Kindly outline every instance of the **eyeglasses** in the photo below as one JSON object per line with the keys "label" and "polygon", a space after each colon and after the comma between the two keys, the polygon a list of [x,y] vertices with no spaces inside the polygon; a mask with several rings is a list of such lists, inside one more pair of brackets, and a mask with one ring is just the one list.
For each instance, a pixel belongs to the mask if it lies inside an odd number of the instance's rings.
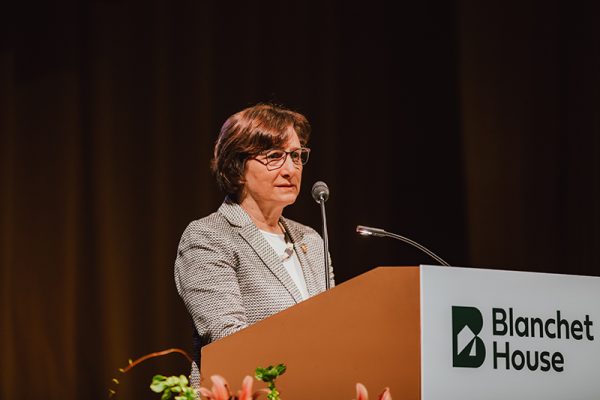
{"label": "eyeglasses", "polygon": [[260,159],[257,155],[254,159],[266,166],[268,170],[273,170],[281,168],[284,164],[289,154],[292,161],[296,166],[305,165],[308,161],[310,152],[310,148],[302,147],[297,149],[289,151],[274,149],[269,150],[259,153]]}

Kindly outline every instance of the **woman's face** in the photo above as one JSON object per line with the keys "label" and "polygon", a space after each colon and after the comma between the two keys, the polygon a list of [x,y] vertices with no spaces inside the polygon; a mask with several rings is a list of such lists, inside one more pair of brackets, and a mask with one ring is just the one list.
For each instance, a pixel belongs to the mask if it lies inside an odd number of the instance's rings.
{"label": "woman's face", "polygon": [[[295,202],[300,190],[302,171],[302,165],[293,162],[289,154],[280,168],[272,170],[268,170],[267,166],[262,163],[264,156],[257,156],[259,160],[251,158],[246,161],[245,167],[243,197],[242,202],[246,200],[253,200],[260,208],[282,208]],[[290,127],[291,134],[289,139],[284,145],[282,150],[289,151],[298,149],[302,146],[294,129]]]}

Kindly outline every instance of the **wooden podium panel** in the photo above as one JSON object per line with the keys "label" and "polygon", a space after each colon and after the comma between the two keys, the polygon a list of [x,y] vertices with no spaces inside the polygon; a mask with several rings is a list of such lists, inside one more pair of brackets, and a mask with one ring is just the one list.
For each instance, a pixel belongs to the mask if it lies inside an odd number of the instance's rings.
{"label": "wooden podium panel", "polygon": [[355,383],[364,383],[373,399],[388,385],[395,398],[420,399],[420,280],[418,267],[379,267],[234,334],[204,347],[202,351],[202,385],[211,387],[210,376],[216,373],[224,376],[234,390],[239,389],[244,375],[254,375],[254,368],[283,362],[288,368],[286,373],[278,379],[277,385],[284,399],[340,399],[349,400],[355,398]]}

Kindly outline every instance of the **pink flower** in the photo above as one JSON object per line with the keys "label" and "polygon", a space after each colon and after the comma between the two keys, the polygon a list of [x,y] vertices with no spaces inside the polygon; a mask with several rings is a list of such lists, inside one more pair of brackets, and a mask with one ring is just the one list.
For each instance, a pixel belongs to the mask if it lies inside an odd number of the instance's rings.
{"label": "pink flower", "polygon": [[211,378],[213,385],[211,390],[201,387],[199,390],[200,394],[207,400],[227,400],[231,399],[242,400],[256,400],[261,393],[268,393],[268,390],[264,389],[252,393],[253,383],[253,378],[249,375],[245,377],[242,383],[242,389],[238,391],[236,397],[232,397],[228,384],[222,376],[218,375],[212,375]]}
{"label": "pink flower", "polygon": [[211,378],[213,385],[212,389],[209,391],[208,389],[201,387],[199,390],[201,395],[207,399],[214,400],[228,400],[230,397],[230,393],[227,382],[222,376],[218,375],[212,375]]}
{"label": "pink flower", "polygon": [[[357,398],[356,400],[368,400],[368,392],[366,388],[363,384],[357,382],[356,386]],[[379,395],[378,400],[392,400],[391,394],[389,388],[386,387],[383,392]]]}
{"label": "pink flower", "polygon": [[266,389],[262,389],[252,393],[253,382],[253,378],[249,375],[244,378],[242,385],[242,390],[238,391],[238,400],[253,400],[257,399],[260,394],[270,392]]}

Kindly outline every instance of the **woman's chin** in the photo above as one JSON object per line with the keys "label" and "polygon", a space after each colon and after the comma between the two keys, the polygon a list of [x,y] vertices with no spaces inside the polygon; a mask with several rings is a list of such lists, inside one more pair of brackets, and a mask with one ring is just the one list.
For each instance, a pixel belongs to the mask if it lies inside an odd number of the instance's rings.
{"label": "woman's chin", "polygon": [[285,206],[293,204],[296,200],[297,196],[297,193],[290,193],[286,194],[283,194],[279,195],[277,201],[283,205]]}

